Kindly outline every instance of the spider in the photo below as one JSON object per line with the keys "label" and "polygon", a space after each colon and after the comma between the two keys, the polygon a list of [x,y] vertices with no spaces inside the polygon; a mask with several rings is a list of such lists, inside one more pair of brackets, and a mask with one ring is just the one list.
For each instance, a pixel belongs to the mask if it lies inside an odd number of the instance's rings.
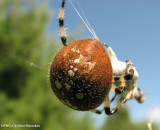
{"label": "spider", "polygon": [[[52,62],[50,70],[50,81],[52,89],[55,94],[62,103],[73,109],[81,111],[91,111],[100,114],[104,111],[107,115],[111,115],[117,112],[128,100],[132,99],[136,99],[140,103],[144,103],[144,98],[143,93],[137,85],[138,73],[136,69],[133,65],[131,61],[127,60],[126,62],[119,61],[114,51],[107,44],[103,43],[96,38],[84,39],[68,44],[65,33],[64,24],[64,10],[65,0],[62,0],[61,8],[59,15],[59,24],[60,28],[61,40],[64,46],[56,56]],[[111,109],[110,105],[115,99],[118,94],[122,98],[123,98],[121,102],[116,105],[115,108]],[[109,97],[110,90],[116,93],[110,101]],[[102,103],[104,107],[101,111],[96,108],[101,105]]]}

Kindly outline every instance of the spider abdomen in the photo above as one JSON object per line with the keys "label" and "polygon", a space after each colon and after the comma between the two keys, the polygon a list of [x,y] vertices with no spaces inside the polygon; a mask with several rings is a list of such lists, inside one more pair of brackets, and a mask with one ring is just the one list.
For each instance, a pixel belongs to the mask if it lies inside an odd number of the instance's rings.
{"label": "spider abdomen", "polygon": [[59,99],[62,102],[66,105],[74,109],[82,111],[87,111],[95,108],[102,104],[108,95],[111,88],[112,80],[112,68],[110,60],[108,55],[106,51],[99,40],[95,39],[84,39],[72,43],[66,46],[57,54],[52,63],[50,70],[50,80],[53,91]]}

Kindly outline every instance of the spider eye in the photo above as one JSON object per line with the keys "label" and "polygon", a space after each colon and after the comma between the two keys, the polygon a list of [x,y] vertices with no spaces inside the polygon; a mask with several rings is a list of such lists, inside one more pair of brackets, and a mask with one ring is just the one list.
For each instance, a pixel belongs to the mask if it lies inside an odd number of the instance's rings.
{"label": "spider eye", "polygon": [[111,88],[112,80],[112,68],[110,60],[108,55],[104,48],[98,40],[94,39],[85,39],[70,44],[62,49],[56,56],[52,63],[50,70],[50,80],[53,91],[60,101],[62,102],[69,107],[76,110],[85,111],[93,109],[97,107],[103,103],[105,99],[108,95]]}

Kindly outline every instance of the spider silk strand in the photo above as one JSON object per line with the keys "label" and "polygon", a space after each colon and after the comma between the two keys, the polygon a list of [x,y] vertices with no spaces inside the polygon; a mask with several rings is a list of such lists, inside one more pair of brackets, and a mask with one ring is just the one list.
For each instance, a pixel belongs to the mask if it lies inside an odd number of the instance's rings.
{"label": "spider silk strand", "polygon": [[89,26],[91,25],[88,25],[84,19],[82,17],[76,8],[71,1],[72,0],[69,0],[70,3],[76,12],[83,22],[87,28],[93,36],[94,38],[98,39],[98,38],[93,30],[93,28],[92,30]]}

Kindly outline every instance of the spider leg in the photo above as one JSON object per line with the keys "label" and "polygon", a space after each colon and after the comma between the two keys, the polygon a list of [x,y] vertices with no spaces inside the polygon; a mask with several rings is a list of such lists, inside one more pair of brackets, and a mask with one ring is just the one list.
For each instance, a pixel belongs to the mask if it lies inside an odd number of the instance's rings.
{"label": "spider leg", "polygon": [[97,114],[101,114],[104,110],[104,107],[102,110],[94,109],[90,111]]}
{"label": "spider leg", "polygon": [[59,24],[60,30],[61,40],[64,46],[67,46],[67,42],[65,33],[64,24],[64,10],[65,0],[62,1],[60,12],[59,15]]}
{"label": "spider leg", "polygon": [[136,85],[134,89],[133,90],[133,94],[131,98],[134,99],[132,98],[136,99],[139,103],[143,103],[145,100],[144,96],[144,92],[142,92],[140,88]]}
{"label": "spider leg", "polygon": [[[132,71],[127,71],[130,73],[125,72],[127,73],[123,76],[114,76],[113,81],[113,85],[117,86],[119,86],[114,88],[115,94],[113,98],[112,98],[110,102],[109,101],[109,96],[108,98],[105,102],[104,105],[105,103],[104,108],[105,112],[107,115],[111,115],[115,113],[129,100],[135,96],[139,96],[140,94],[138,95],[137,92],[138,94],[138,91],[134,91],[135,87],[135,85],[133,85],[133,87],[128,93],[124,99],[123,99],[121,103],[118,104],[115,108],[111,109],[110,108],[110,103],[112,103],[115,99],[117,95],[123,93],[126,87],[126,80],[132,80],[131,79],[133,78],[134,70]],[[127,70],[130,66],[130,63],[127,67]],[[137,95],[134,94],[133,92],[135,92]],[[126,78],[126,77],[130,77],[127,79]],[[137,88],[136,90],[138,90]],[[134,97],[135,98],[137,97]]]}
{"label": "spider leg", "polygon": [[102,43],[104,46],[108,48],[109,47],[106,43]]}
{"label": "spider leg", "polygon": [[[101,114],[104,110],[104,106],[102,110],[94,109],[90,111],[93,112],[97,114]],[[117,97],[118,93],[115,93],[115,94],[110,101],[111,104],[115,99]],[[104,105],[105,107],[105,103],[103,103]],[[109,97],[108,96],[108,98],[109,98]]]}
{"label": "spider leg", "polygon": [[[101,114],[105,109],[104,108],[104,106],[102,110],[94,109],[90,111],[93,112],[97,114]],[[113,101],[114,101],[118,94],[116,92],[115,94],[110,101],[111,104]],[[104,103],[104,105],[105,105],[105,104]]]}
{"label": "spider leg", "polygon": [[111,100],[110,99],[110,103],[112,103],[114,101],[118,94],[124,93],[123,92],[125,89],[125,87],[121,87],[119,88],[115,88],[115,93]]}
{"label": "spider leg", "polygon": [[[114,101],[118,94],[124,93],[123,92],[125,89],[125,87],[123,87],[115,88],[115,93],[114,97],[110,100],[109,99],[109,95],[107,98],[104,102],[104,104],[103,102],[104,108],[101,110],[96,109],[90,110],[95,113],[100,114],[101,114],[104,110],[107,115],[112,115],[116,113],[120,108],[124,106],[124,105],[128,100],[133,99],[133,98],[137,100],[138,102],[143,103],[144,101],[143,93],[141,91],[138,87],[138,86],[133,85],[133,89],[130,90],[126,96],[122,101],[122,102],[119,103],[115,108],[111,109],[110,108],[110,104]],[[124,85],[122,82],[122,79],[124,79],[124,77],[120,77],[121,81],[120,83],[122,83],[121,85]]]}
{"label": "spider leg", "polygon": [[[111,104],[113,101],[114,101],[118,94],[124,93],[122,92],[126,89],[125,88],[126,85],[123,77],[119,77],[115,76],[113,80],[113,84],[114,86],[118,85],[120,87],[112,87],[112,91],[116,92],[115,93],[114,95],[110,101]],[[118,81],[117,82],[117,80],[118,80]]]}
{"label": "spider leg", "polygon": [[124,105],[130,98],[133,92],[133,90],[130,90],[128,94],[126,96],[122,101],[122,102],[119,103],[115,108],[111,109],[110,110],[110,105],[108,104],[110,104],[107,100],[106,104],[105,102],[106,106],[104,108],[106,114],[108,115],[112,115],[116,113],[120,108],[124,106]]}
{"label": "spider leg", "polygon": [[[102,110],[94,109],[90,111],[93,112],[97,114],[101,114],[105,109],[105,105],[106,106],[110,104],[111,103],[107,101],[109,101],[109,95],[104,102],[103,104],[104,106]],[[109,104],[107,104],[108,102]]]}
{"label": "spider leg", "polygon": [[[109,101],[109,95],[107,98],[104,102],[104,104],[103,102],[104,108],[101,110],[96,109],[90,110],[93,112],[97,114],[101,114],[104,110],[107,115],[112,115],[116,113],[120,108],[124,106],[125,103],[129,100],[130,100],[133,94],[133,90],[130,90],[128,94],[126,96],[122,101],[122,102],[119,103],[115,108],[111,109],[110,106],[110,105],[115,98],[114,97],[110,100],[112,101]],[[117,95],[116,93],[115,95]]]}
{"label": "spider leg", "polygon": [[103,44],[106,48],[107,47],[109,54],[110,58],[117,59],[115,52],[112,50],[112,48],[105,43],[102,43],[102,46]]}
{"label": "spider leg", "polygon": [[114,101],[118,94],[116,92],[110,101],[111,104],[113,101]]}

